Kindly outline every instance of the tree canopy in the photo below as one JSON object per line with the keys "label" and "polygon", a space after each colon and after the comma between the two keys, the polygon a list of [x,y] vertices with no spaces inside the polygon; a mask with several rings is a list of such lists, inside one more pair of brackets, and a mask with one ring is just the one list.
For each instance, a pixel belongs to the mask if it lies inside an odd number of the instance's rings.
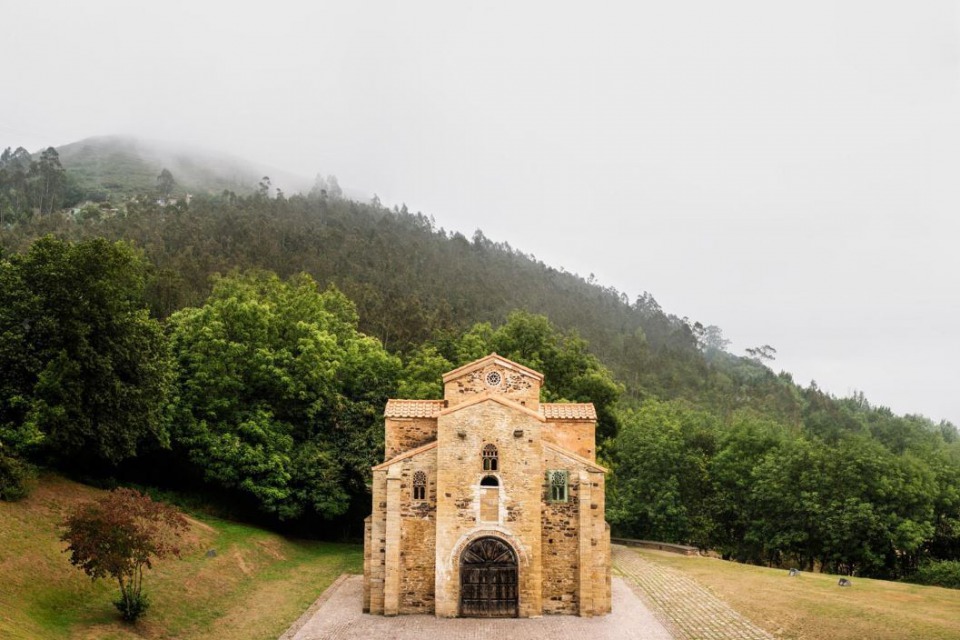
{"label": "tree canopy", "polygon": [[146,310],[143,295],[147,265],[142,256],[127,245],[99,239],[77,244],[46,237],[35,242],[28,252],[0,261],[0,442],[17,452],[40,446],[43,456],[73,466],[88,466],[103,462],[114,464],[137,454],[141,447],[168,444],[167,416],[168,388],[172,380],[172,368],[162,326]]}
{"label": "tree canopy", "polygon": [[210,482],[251,495],[262,508],[286,520],[310,511],[329,517],[346,512],[351,494],[363,493],[363,481],[382,447],[382,410],[389,392],[395,390],[401,362],[386,352],[379,342],[358,332],[355,306],[334,287],[321,292],[314,280],[304,274],[285,281],[263,271],[219,278],[203,307],[180,310],[170,318],[172,346],[178,365],[178,410],[174,424],[174,441],[202,471]]}
{"label": "tree canopy", "polygon": [[115,604],[125,620],[133,622],[148,609],[148,601],[142,591],[144,569],[151,569],[154,561],[171,556],[180,557],[179,538],[190,528],[187,519],[170,505],[155,501],[133,489],[117,488],[95,502],[78,505],[62,523],[61,540],[69,544],[65,551],[70,554],[70,562],[94,580],[110,577],[117,581],[121,595]]}

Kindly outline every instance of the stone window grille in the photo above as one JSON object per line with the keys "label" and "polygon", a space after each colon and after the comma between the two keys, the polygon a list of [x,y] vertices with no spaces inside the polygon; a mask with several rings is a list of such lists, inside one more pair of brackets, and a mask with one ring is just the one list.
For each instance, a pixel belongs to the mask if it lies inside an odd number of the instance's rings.
{"label": "stone window grille", "polygon": [[484,471],[498,471],[498,454],[496,446],[492,444],[486,444],[482,450],[482,466]]}
{"label": "stone window grille", "polygon": [[416,500],[421,501],[426,499],[426,474],[422,471],[418,471],[414,473],[413,480],[413,499]]}
{"label": "stone window grille", "polygon": [[568,489],[569,479],[567,470],[551,470],[547,472],[547,479],[549,494],[549,502],[568,502]]}

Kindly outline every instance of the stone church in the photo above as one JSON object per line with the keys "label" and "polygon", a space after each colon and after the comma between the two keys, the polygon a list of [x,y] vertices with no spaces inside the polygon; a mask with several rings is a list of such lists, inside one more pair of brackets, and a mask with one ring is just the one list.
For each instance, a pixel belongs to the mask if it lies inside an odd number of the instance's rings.
{"label": "stone church", "polygon": [[373,468],[373,510],[365,522],[363,610],[382,615],[433,613],[438,616],[535,617],[545,614],[602,615],[611,610],[609,528],[604,519],[604,469],[595,462],[596,411],[592,404],[551,404],[539,402],[543,375],[494,353],[443,375],[443,400],[389,400],[385,412],[385,462]]}

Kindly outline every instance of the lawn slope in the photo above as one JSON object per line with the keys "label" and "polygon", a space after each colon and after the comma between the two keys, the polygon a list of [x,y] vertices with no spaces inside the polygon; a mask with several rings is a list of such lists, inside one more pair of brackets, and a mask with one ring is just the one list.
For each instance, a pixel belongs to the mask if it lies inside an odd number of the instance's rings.
{"label": "lawn slope", "polygon": [[641,555],[647,560],[679,569],[706,587],[754,623],[780,638],[811,640],[835,640],[839,638],[861,638],[875,640],[925,639],[934,640],[960,639],[960,590],[955,590],[879,580],[852,578],[853,586],[848,588],[837,587],[839,577],[829,574],[803,573],[797,577],[788,577],[787,571],[729,562],[713,558],[679,556],[665,552],[642,550]]}
{"label": "lawn slope", "polygon": [[0,637],[12,639],[109,638],[196,638],[229,637],[233,639],[277,638],[340,573],[361,571],[363,551],[357,546],[293,540],[253,527],[203,516],[191,516],[192,527],[183,560],[165,560],[145,577],[145,589],[152,603],[143,621],[134,626],[122,624],[112,603],[118,587],[107,580],[94,583],[70,564],[57,535],[57,524],[69,508],[78,502],[95,498],[101,491],[54,476],[44,477],[30,497],[19,503],[0,503]]}

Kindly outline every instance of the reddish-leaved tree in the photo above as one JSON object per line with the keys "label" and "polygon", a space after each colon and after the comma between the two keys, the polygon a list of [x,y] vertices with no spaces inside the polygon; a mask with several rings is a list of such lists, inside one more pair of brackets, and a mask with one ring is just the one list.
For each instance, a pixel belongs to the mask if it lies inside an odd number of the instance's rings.
{"label": "reddish-leaved tree", "polygon": [[180,537],[190,528],[187,519],[173,506],[155,501],[133,489],[117,488],[93,503],[80,504],[62,523],[61,539],[69,544],[65,551],[70,553],[70,562],[82,570],[94,580],[110,576],[118,581],[121,596],[115,603],[125,620],[133,622],[147,610],[148,602],[142,591],[143,571],[152,567],[153,560],[169,556],[180,557]]}

